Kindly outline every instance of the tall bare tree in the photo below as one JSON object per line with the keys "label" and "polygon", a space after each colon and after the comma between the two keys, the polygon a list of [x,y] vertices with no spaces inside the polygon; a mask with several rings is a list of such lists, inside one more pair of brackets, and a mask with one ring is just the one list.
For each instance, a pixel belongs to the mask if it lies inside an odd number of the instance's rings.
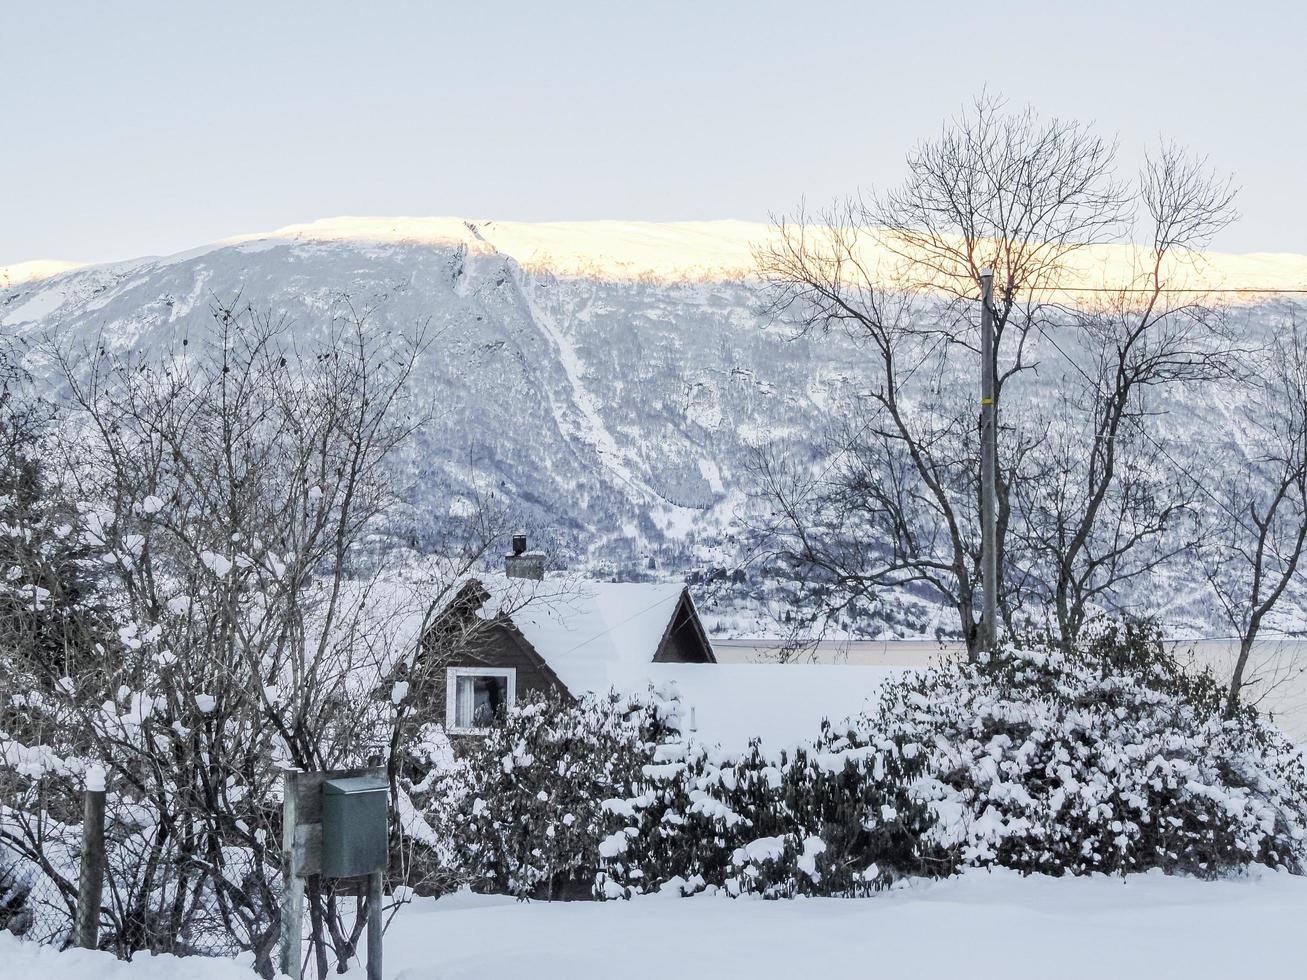
{"label": "tall bare tree", "polygon": [[1054,361],[1061,355],[1068,382],[1049,422],[1044,448],[1017,482],[1020,537],[1032,569],[1033,599],[1052,610],[1062,642],[1073,642],[1093,608],[1111,608],[1124,586],[1154,570],[1192,545],[1178,527],[1197,492],[1191,479],[1149,429],[1164,389],[1200,386],[1237,376],[1236,344],[1221,310],[1198,279],[1204,273],[1198,252],[1234,218],[1232,184],[1213,175],[1207,165],[1170,144],[1148,159],[1140,176],[1138,236],[1149,243],[1134,250],[1121,282],[1102,293],[1073,294],[1063,322],[1043,329]]}
{"label": "tall bare tree", "polygon": [[[1115,177],[1115,146],[1080,124],[1007,110],[1000,101],[984,98],[908,156],[909,179],[895,191],[782,221],[755,257],[768,290],[767,312],[803,333],[843,330],[862,343],[871,360],[872,382],[818,446],[828,463],[818,476],[793,456],[765,455],[758,465],[768,557],[790,568],[826,613],[890,588],[926,588],[952,606],[971,655],[979,651],[978,406],[973,385],[956,371],[957,358],[978,358],[977,301],[981,271],[994,271],[995,376],[1000,429],[997,513],[1001,611],[1009,626],[1032,581],[1030,548],[1066,572],[1056,590],[1088,599],[1109,566],[1091,536],[1121,475],[1114,463],[1115,438],[1142,390],[1155,383],[1199,377],[1212,355],[1187,348],[1211,322],[1166,302],[1164,267],[1172,252],[1196,246],[1226,219],[1229,203],[1203,171],[1168,149],[1150,165],[1136,194]],[[1154,304],[1128,303],[1132,316],[1080,318],[1086,337],[1097,331],[1101,371],[1120,363],[1099,406],[1106,452],[1089,477],[1076,465],[1074,482],[1089,486],[1064,498],[1066,533],[1013,529],[1013,523],[1042,515],[1043,507],[1014,512],[1014,481],[1049,462],[1038,457],[1050,422],[1016,406],[1014,385],[1053,353],[1043,341],[1054,324],[1068,322],[1066,285],[1083,274],[1074,261],[1085,247],[1128,236],[1141,211],[1154,238]],[[1112,502],[1123,506],[1138,497],[1122,492]],[[1173,510],[1164,507],[1154,518],[1166,523]],[[1066,626],[1075,629],[1079,614],[1067,612]]]}
{"label": "tall bare tree", "polygon": [[1271,348],[1261,357],[1261,369],[1242,411],[1232,418],[1233,451],[1239,454],[1240,466],[1215,488],[1218,504],[1201,551],[1206,574],[1223,616],[1239,642],[1229,684],[1227,708],[1231,713],[1246,696],[1251,655],[1267,620],[1296,579],[1307,543],[1307,342],[1295,317],[1277,330]]}

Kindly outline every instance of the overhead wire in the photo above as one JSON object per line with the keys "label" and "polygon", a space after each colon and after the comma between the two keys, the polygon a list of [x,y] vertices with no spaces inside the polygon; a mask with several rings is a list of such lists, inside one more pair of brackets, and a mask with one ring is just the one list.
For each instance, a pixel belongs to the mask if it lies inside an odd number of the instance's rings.
{"label": "overhead wire", "polygon": [[[1245,531],[1253,535],[1257,533],[1244,523],[1242,517],[1214,494],[1186,467],[1182,464],[1159,442],[1155,439],[1133,415],[1124,413],[1123,417],[1130,422],[1143,437],[1174,466],[1182,472],[1204,495],[1208,497]],[[1092,385],[1100,397],[1107,398],[1098,381],[1089,375],[1048,333],[1040,323],[1036,322],[1036,327],[1040,333],[1076,371]]]}

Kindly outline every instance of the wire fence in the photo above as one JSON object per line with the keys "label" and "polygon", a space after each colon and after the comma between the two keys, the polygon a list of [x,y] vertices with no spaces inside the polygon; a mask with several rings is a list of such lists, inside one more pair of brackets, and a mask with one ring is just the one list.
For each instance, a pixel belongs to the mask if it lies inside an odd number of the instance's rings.
{"label": "wire fence", "polygon": [[[107,843],[105,881],[101,900],[97,946],[125,960],[140,952],[169,953],[180,956],[231,957],[246,951],[261,953],[266,961],[275,945],[281,884],[279,869],[244,848],[219,848],[215,860],[145,853],[146,840],[124,837]],[[65,849],[63,841],[51,840],[48,853],[66,852],[66,860],[38,862],[0,848],[0,928],[24,940],[66,948],[75,944],[79,855],[76,849]]]}
{"label": "wire fence", "polygon": [[66,896],[52,880],[30,865],[10,858],[0,861],[0,928],[20,938],[62,948],[71,944],[76,895]]}

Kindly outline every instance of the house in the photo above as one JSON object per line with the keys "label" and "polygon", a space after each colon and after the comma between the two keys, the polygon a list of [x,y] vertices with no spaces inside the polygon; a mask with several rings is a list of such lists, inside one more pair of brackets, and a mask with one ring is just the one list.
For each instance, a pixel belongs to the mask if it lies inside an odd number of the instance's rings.
{"label": "house", "polygon": [[652,664],[716,664],[716,656],[686,587],[673,583],[608,583],[544,576],[543,556],[526,551],[524,536],[516,537],[502,575],[482,575],[465,583],[443,613],[435,617],[422,642],[424,655],[441,657],[441,667],[432,672],[433,689],[426,694],[430,704],[443,705],[446,731],[454,735],[482,734],[498,712],[535,691],[571,699],[587,692],[628,689],[642,683]]}

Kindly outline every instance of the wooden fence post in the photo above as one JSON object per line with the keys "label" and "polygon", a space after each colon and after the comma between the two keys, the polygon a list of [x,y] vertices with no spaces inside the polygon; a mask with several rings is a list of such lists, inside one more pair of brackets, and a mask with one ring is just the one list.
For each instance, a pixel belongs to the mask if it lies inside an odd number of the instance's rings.
{"label": "wooden fence post", "polygon": [[104,830],[106,797],[104,768],[92,764],[86,771],[84,795],[84,813],[75,934],[76,946],[89,949],[97,949],[105,864]]}
{"label": "wooden fence post", "polygon": [[283,775],[283,790],[282,893],[279,971],[293,980],[300,980],[302,961],[302,922],[304,883],[296,852],[296,830],[299,818],[298,807],[298,770],[286,770]]}

